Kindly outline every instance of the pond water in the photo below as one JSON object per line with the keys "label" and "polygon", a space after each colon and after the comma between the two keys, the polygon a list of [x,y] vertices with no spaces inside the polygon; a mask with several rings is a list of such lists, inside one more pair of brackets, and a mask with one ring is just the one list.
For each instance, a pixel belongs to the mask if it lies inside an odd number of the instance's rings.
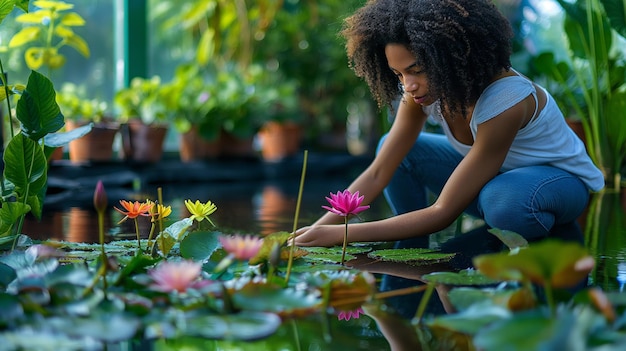
{"label": "pond water", "polygon": [[[157,185],[149,184],[138,187],[129,200],[157,199],[157,188],[161,187],[164,203],[173,207],[172,218],[182,218],[188,216],[184,203],[185,199],[215,202],[218,209],[211,217],[220,231],[236,233],[254,233],[269,234],[278,231],[291,231],[293,227],[300,179],[276,179],[268,181],[177,183]],[[587,212],[580,219],[586,238],[586,247],[595,255],[597,264],[590,277],[590,284],[599,286],[608,291],[622,290],[626,281],[626,215],[624,194],[607,193],[593,195]],[[269,339],[250,344],[250,350],[290,350],[288,339],[299,340],[301,350],[389,350],[389,342],[372,318],[365,317],[360,319],[340,323],[335,319],[324,321],[314,319],[301,321],[281,327],[281,331]],[[90,202],[79,206],[63,208],[44,209],[43,219],[38,222],[31,218],[25,222],[23,232],[36,239],[53,239],[77,242],[98,242],[97,218]],[[325,212],[320,206],[328,204],[324,197],[330,193],[345,189],[354,175],[351,171],[346,173],[309,179],[305,182],[298,221],[298,227],[309,224]],[[105,222],[107,240],[135,238],[134,223],[130,221],[117,225],[122,216],[111,208],[119,204],[110,200]],[[391,213],[382,197],[371,205],[371,209],[360,214],[364,221],[388,217]],[[212,342],[192,340],[191,343],[207,350],[230,349],[229,345]],[[136,345],[127,349],[142,350],[170,350],[167,345],[151,345]],[[435,236],[433,240],[442,240],[451,235],[455,228],[450,229]],[[139,225],[143,237],[147,237],[149,222],[145,221]],[[231,348],[242,351],[249,348]],[[330,336],[327,332],[327,328],[332,331]]]}

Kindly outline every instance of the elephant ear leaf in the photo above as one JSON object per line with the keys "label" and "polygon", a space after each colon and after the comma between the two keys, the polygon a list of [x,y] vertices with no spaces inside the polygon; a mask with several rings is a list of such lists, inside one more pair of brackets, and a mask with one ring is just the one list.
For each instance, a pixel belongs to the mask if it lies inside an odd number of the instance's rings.
{"label": "elephant ear leaf", "polygon": [[601,0],[610,23],[612,28],[623,37],[626,37],[626,3],[621,0]]}
{"label": "elephant ear leaf", "polygon": [[53,85],[49,79],[36,71],[31,71],[26,88],[23,92],[18,102],[16,110],[16,117],[21,122],[22,133],[31,139],[38,141],[47,134],[56,132],[64,126],[64,118],[56,101],[56,94]]}

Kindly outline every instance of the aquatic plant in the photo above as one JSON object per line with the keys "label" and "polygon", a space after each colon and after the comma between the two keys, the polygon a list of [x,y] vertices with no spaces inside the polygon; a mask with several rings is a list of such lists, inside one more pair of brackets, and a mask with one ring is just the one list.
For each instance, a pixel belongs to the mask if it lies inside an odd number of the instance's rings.
{"label": "aquatic plant", "polygon": [[364,210],[369,209],[370,205],[360,205],[365,197],[359,195],[359,191],[357,191],[353,194],[347,189],[342,192],[339,190],[336,194],[330,193],[330,197],[325,197],[331,206],[321,206],[325,209],[334,214],[344,217],[345,228],[345,232],[343,240],[341,265],[343,265],[345,261],[345,255],[348,238],[348,216],[352,215],[356,215]]}

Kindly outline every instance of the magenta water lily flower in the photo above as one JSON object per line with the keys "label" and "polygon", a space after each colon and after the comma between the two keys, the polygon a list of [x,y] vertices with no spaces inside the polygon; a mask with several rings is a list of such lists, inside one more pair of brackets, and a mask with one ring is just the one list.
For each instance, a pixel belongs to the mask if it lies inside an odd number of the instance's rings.
{"label": "magenta water lily flower", "polygon": [[345,256],[348,238],[348,215],[355,215],[371,207],[368,205],[361,205],[364,198],[364,196],[360,196],[359,191],[352,193],[348,190],[344,190],[343,192],[339,191],[336,194],[330,193],[330,197],[326,197],[326,199],[332,207],[326,206],[321,207],[332,213],[345,217],[345,231],[342,249],[342,253],[341,264],[343,265],[345,261]]}
{"label": "magenta water lily flower", "polygon": [[201,263],[188,260],[174,262],[166,261],[161,262],[157,267],[148,272],[148,274],[153,281],[149,288],[157,291],[166,292],[185,292],[187,289],[192,288],[198,283],[198,278],[200,277],[202,265]]}
{"label": "magenta water lily flower", "polygon": [[348,190],[344,190],[343,192],[339,191],[336,194],[330,193],[330,197],[326,197],[326,199],[332,207],[326,206],[321,207],[333,213],[338,215],[343,216],[355,215],[371,207],[368,205],[361,205],[361,204],[365,196],[360,196],[359,191],[357,191],[353,194]]}
{"label": "magenta water lily flower", "polygon": [[349,311],[339,311],[338,314],[338,320],[343,320],[348,321],[353,318],[355,319],[359,318],[361,314],[364,314],[364,310],[360,307],[355,310]]}

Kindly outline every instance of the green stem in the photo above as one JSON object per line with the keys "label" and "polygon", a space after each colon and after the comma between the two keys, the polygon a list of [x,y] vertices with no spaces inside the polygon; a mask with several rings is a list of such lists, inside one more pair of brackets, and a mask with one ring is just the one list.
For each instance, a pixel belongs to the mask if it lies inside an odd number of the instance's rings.
{"label": "green stem", "polygon": [[[299,213],[305,178],[308,155],[308,150],[304,150],[304,157],[302,170],[301,177],[298,194],[296,206],[296,210],[294,218],[294,222],[292,234],[295,239],[295,233],[297,229],[297,224]],[[285,284],[288,284],[292,267],[294,252],[296,244],[292,244],[290,248],[289,255],[288,263],[285,281]]]}
{"label": "green stem", "polygon": [[550,310],[551,316],[554,318],[556,314],[556,310],[555,303],[553,295],[553,290],[550,282],[548,281],[547,281],[544,286],[544,292],[546,297],[546,301]]}
{"label": "green stem", "polygon": [[141,250],[140,237],[139,227],[137,217],[135,217],[134,220],[136,233],[138,245],[138,253]]}
{"label": "green stem", "polygon": [[345,257],[347,245],[348,233],[348,217],[347,214],[344,218],[345,226],[345,231],[343,241],[342,252],[341,265],[344,265],[345,261]]}
{"label": "green stem", "polygon": [[418,321],[418,322],[422,320],[421,319],[424,313],[431,296],[435,288],[435,284],[433,283],[428,283],[419,305],[414,319]]}
{"label": "green stem", "polygon": [[99,238],[101,246],[101,256],[103,268],[102,276],[103,278],[103,286],[104,296],[107,300],[107,291],[108,285],[107,280],[107,276],[106,276],[108,268],[108,259],[106,255],[104,243],[104,211],[97,211],[98,220]]}

